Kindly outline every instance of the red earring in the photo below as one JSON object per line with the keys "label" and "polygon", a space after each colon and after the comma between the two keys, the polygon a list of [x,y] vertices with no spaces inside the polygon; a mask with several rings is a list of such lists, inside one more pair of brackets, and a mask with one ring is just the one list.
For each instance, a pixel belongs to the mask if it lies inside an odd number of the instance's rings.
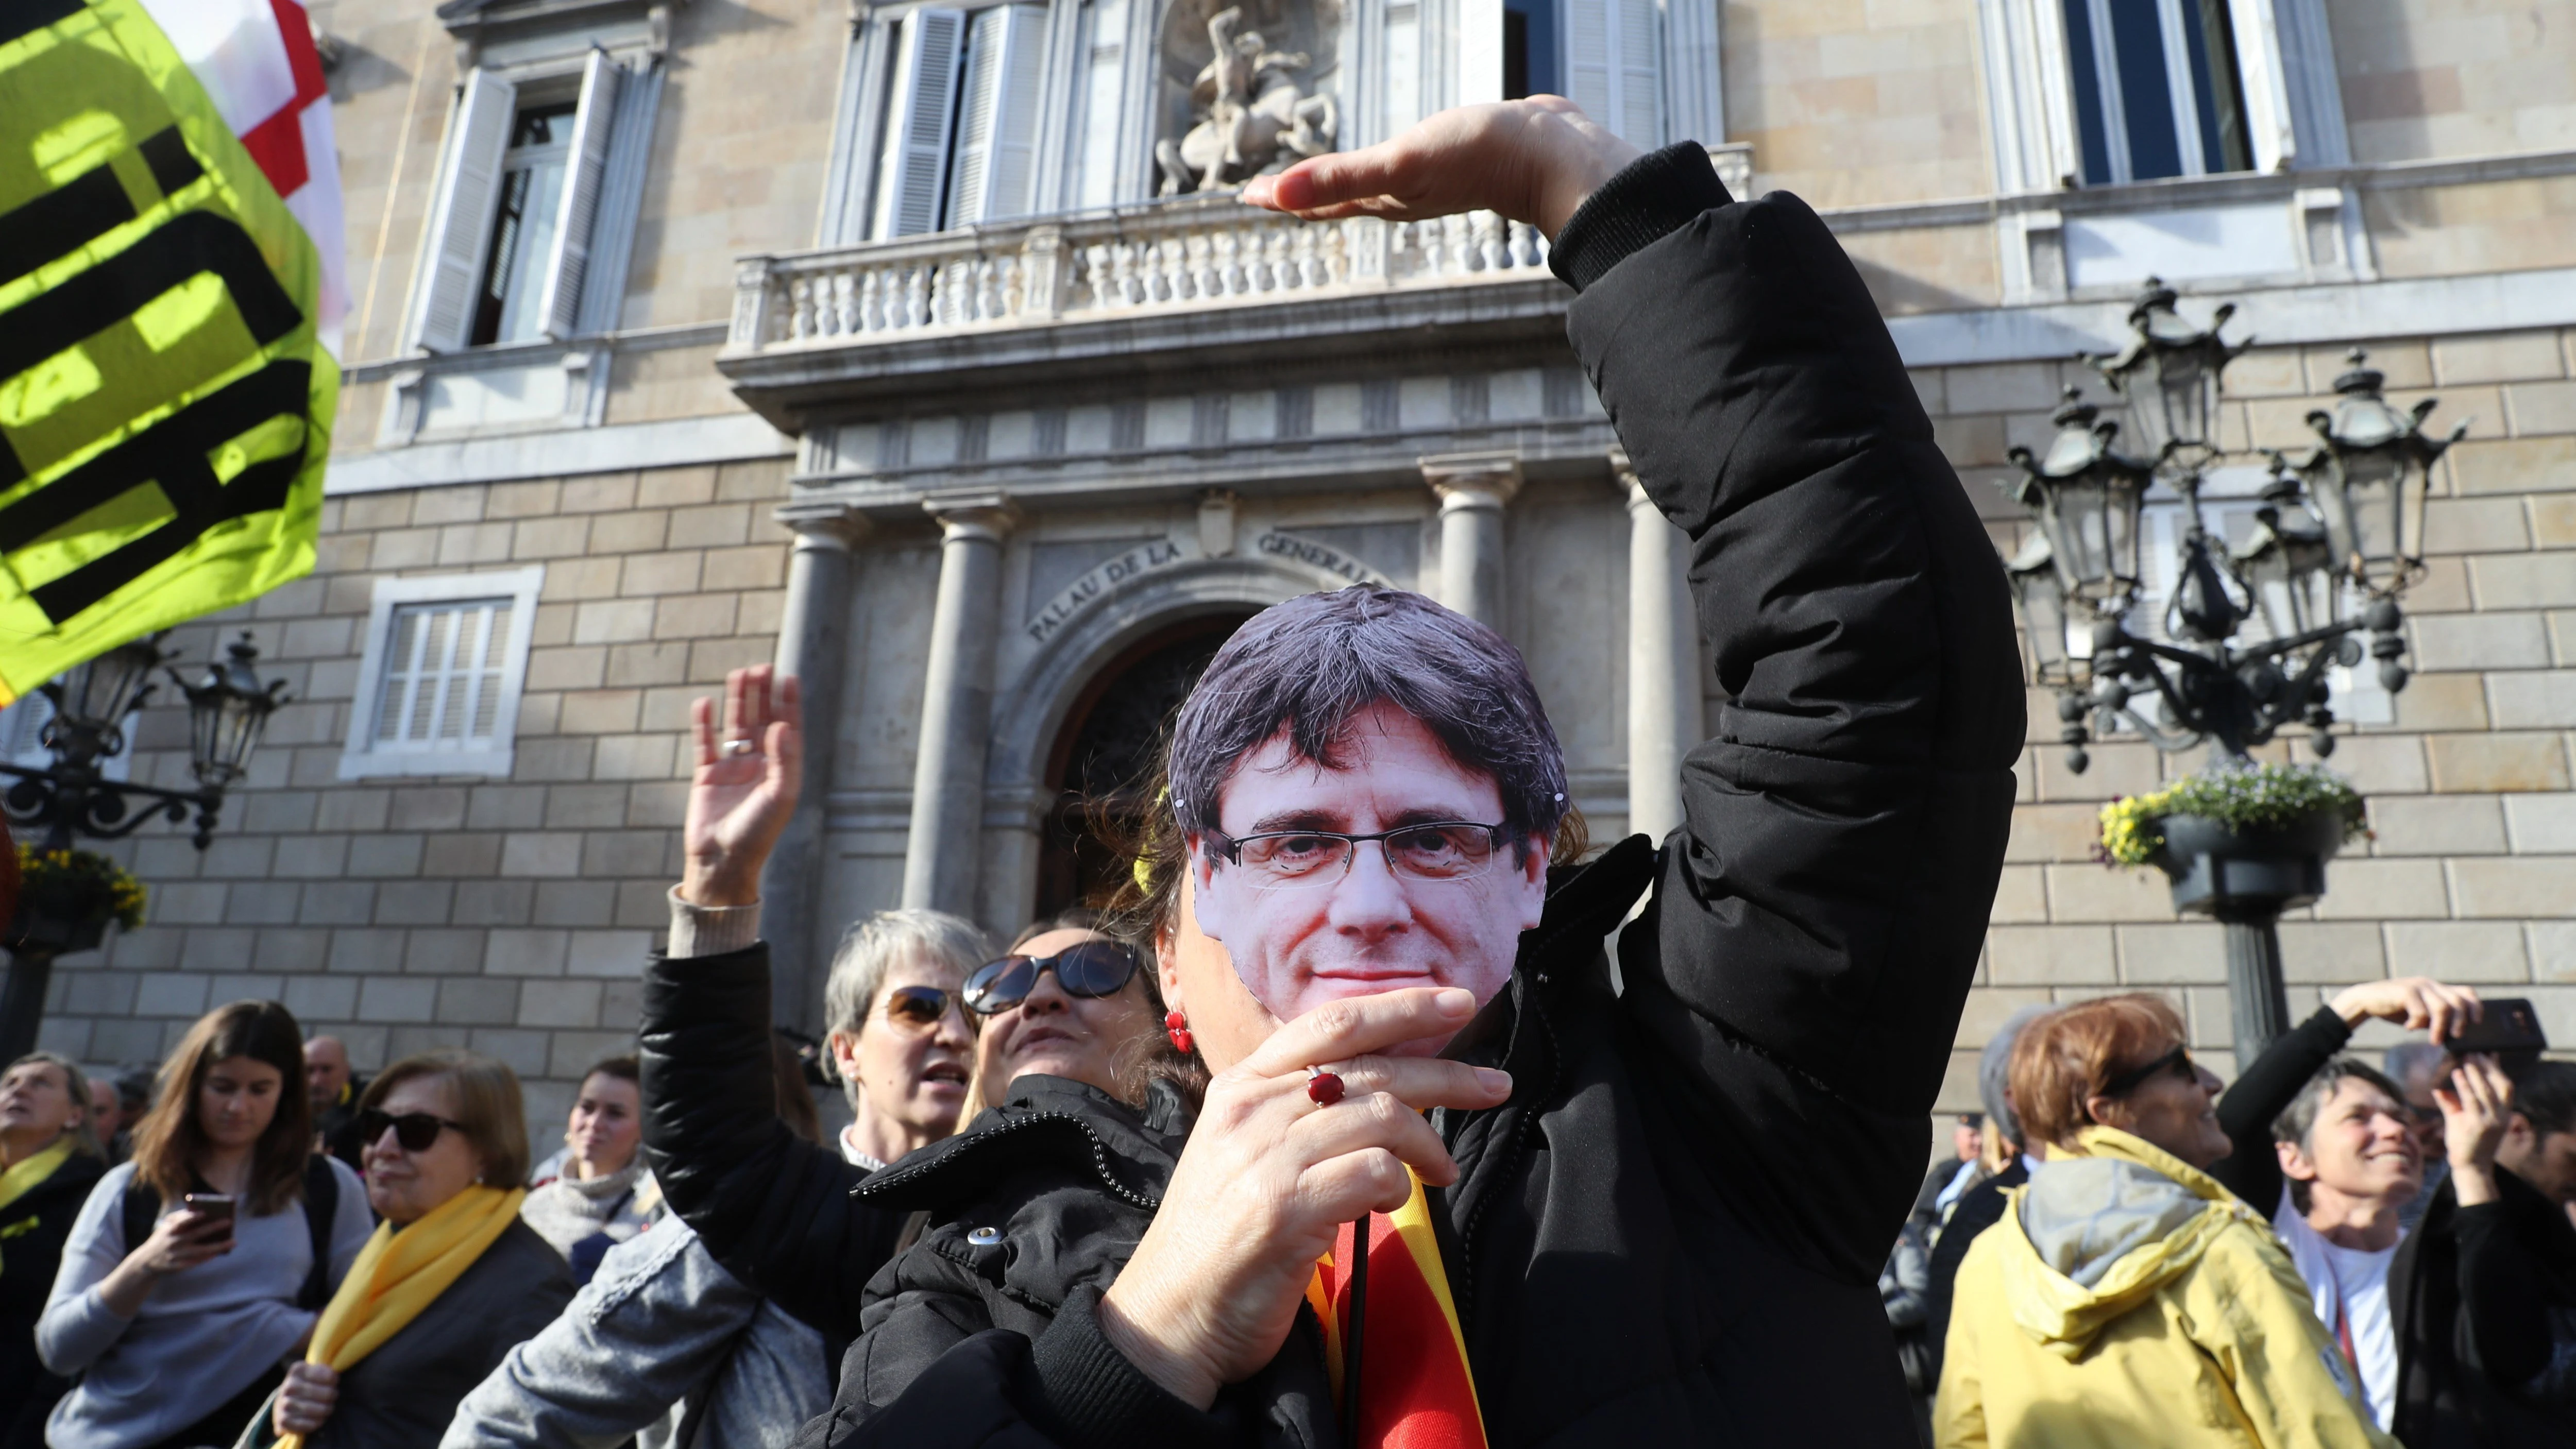
{"label": "red earring", "polygon": [[1177,1009],[1167,1012],[1165,1023],[1168,1036],[1174,1048],[1186,1056],[1193,1051],[1193,1037],[1183,1013]]}

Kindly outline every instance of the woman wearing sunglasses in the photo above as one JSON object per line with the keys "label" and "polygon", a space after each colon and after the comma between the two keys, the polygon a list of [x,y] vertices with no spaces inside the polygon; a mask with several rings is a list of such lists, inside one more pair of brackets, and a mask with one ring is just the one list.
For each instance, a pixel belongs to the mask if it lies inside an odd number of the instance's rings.
{"label": "woman wearing sunglasses", "polygon": [[292,1014],[275,1002],[239,1001],[220,1007],[195,1023],[160,1068],[157,1104],[135,1131],[135,1159],[106,1172],[79,1211],[35,1335],[36,1350],[51,1372],[79,1380],[52,1410],[45,1441],[62,1449],[113,1449],[229,1443],[258,1410],[372,1227],[364,1190],[348,1166],[312,1151],[301,1029]]}
{"label": "woman wearing sunglasses", "polygon": [[1142,1099],[1135,1068],[1161,1038],[1161,1007],[1140,951],[1094,928],[1090,912],[1076,912],[1027,927],[1008,955],[984,965],[966,979],[964,1002],[983,1022],[977,1050],[975,1110],[999,1107],[1012,1097],[1012,1084],[1024,1076],[1041,1075],[1076,1081],[1128,1100]]}
{"label": "woman wearing sunglasses", "polygon": [[2025,1133],[2049,1146],[2028,1185],[2012,1190],[2004,1218],[1974,1240],[1958,1272],[1935,1417],[1935,1442],[1947,1449],[1989,1445],[2348,1446],[2393,1446],[2372,1421],[2348,1356],[2317,1319],[2292,1263],[2264,1220],[2207,1173],[2232,1150],[2214,1103],[2222,1082],[2190,1058],[2180,1015],[2161,997],[2138,993],[2076,1004],[2030,1023],[2016,1040],[2009,1076]]}
{"label": "woman wearing sunglasses", "polygon": [[281,1444],[358,1449],[434,1449],[464,1397],[517,1345],[551,1323],[576,1291],[567,1262],[520,1216],[529,1159],[522,1095],[509,1066],[471,1053],[447,1048],[404,1058],[377,1075],[361,1099],[356,1124],[365,1162],[367,1198],[383,1221],[368,1239],[251,1439],[264,1444],[271,1428]]}

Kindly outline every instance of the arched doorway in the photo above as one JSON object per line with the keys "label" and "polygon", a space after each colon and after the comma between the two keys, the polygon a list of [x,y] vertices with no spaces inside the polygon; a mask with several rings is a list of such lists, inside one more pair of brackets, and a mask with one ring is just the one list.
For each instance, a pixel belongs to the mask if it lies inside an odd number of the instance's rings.
{"label": "arched doorway", "polygon": [[1046,778],[1055,795],[1043,823],[1035,905],[1038,919],[1074,906],[1103,904],[1113,893],[1129,869],[1120,854],[1096,833],[1095,820],[1134,821],[1154,805],[1146,786],[1168,724],[1220,645],[1255,612],[1250,609],[1198,615],[1147,635],[1116,655],[1093,676],[1068,712],[1051,750]]}

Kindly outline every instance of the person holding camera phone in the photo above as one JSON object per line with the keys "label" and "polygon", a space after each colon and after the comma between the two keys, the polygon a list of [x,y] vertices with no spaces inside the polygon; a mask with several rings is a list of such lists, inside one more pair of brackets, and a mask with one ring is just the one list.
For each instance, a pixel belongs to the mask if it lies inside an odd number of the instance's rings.
{"label": "person holding camera phone", "polygon": [[158,1103],[136,1130],[134,1160],[105,1174],[75,1220],[35,1336],[38,1354],[51,1372],[81,1377],[48,1419],[47,1442],[57,1449],[140,1449],[230,1443],[282,1376],[282,1362],[302,1345],[323,1302],[353,1261],[372,1227],[364,1190],[346,1165],[310,1153],[310,1110],[303,1087],[302,1033],[291,1013],[274,1002],[240,1001],[199,1019],[162,1067]]}

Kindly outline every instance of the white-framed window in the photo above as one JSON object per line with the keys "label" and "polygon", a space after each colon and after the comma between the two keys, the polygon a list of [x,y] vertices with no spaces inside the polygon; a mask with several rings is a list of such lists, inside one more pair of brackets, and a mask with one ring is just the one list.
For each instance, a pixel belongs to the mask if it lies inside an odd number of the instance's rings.
{"label": "white-framed window", "polygon": [[1563,94],[1607,128],[1633,144],[1649,148],[1663,144],[1663,22],[1656,0],[1558,0],[1557,33],[1561,40]]}
{"label": "white-framed window", "polygon": [[1076,116],[1067,133],[1071,143],[1067,157],[1066,203],[1075,208],[1103,207],[1116,202],[1125,111],[1130,0],[1083,0],[1076,44],[1077,78],[1073,96]]}
{"label": "white-framed window", "polygon": [[896,20],[869,231],[874,240],[919,234],[1027,215],[1033,208],[1041,93],[1045,78],[1047,6],[1015,3],[970,10],[928,7],[916,9]]}
{"label": "white-framed window", "polygon": [[2247,170],[2263,172],[2345,164],[2350,154],[2323,0],[1978,0],[1999,189],[2028,192]]}
{"label": "white-framed window", "polygon": [[469,73],[451,121],[427,232],[410,328],[411,345],[431,352],[588,335],[617,327],[662,69],[648,60],[634,68],[595,48],[576,61],[509,69],[478,67]]}
{"label": "white-framed window", "polygon": [[511,571],[421,578],[379,578],[375,583],[356,693],[339,774],[344,780],[379,775],[509,775],[516,721],[544,568],[537,565]]}

